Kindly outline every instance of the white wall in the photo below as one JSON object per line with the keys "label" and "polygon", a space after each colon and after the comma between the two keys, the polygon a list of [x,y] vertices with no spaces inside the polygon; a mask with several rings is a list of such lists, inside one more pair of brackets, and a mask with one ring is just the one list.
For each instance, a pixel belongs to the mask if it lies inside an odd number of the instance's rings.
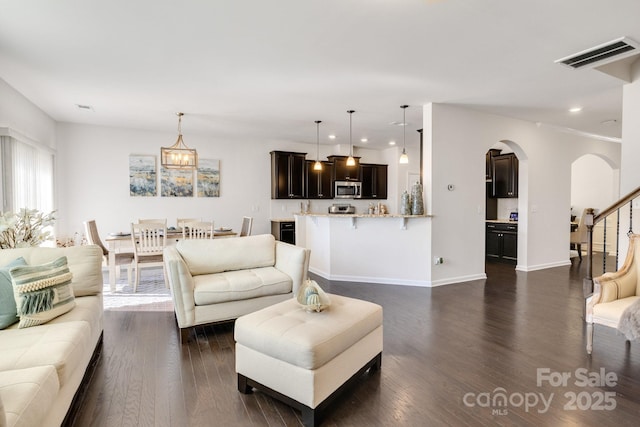
{"label": "white wall", "polygon": [[594,208],[600,211],[609,206],[618,199],[620,193],[619,188],[618,173],[612,169],[610,165],[600,157],[590,154],[586,154],[575,161],[571,167],[571,203],[573,215],[575,215],[579,218],[585,208]]}
{"label": "white wall", "polygon": [[640,157],[640,122],[638,118],[640,114],[640,60],[636,60],[632,70],[632,83],[624,85],[623,89],[622,148],[622,164],[620,180],[620,190],[622,195],[625,195],[632,191],[640,185],[640,169],[637,164]]}
{"label": "white wall", "polygon": [[0,128],[7,128],[17,132],[27,137],[31,140],[52,148],[56,147],[55,134],[56,122],[39,108],[10,86],[5,81],[0,78]]}
{"label": "white wall", "polygon": [[[585,153],[595,153],[608,158],[616,165],[620,160],[620,144],[596,140],[523,121],[479,112],[449,105],[431,104],[425,107],[424,119],[425,141],[429,140],[425,157],[426,170],[428,213],[433,214],[431,255],[445,258],[445,264],[432,266],[432,283],[438,283],[482,276],[484,272],[484,252],[485,152],[498,141],[507,141],[520,160],[519,190],[519,245],[518,268],[526,271],[568,263],[569,232],[568,217],[571,200],[571,163]],[[447,189],[448,183],[454,185],[454,192]]]}

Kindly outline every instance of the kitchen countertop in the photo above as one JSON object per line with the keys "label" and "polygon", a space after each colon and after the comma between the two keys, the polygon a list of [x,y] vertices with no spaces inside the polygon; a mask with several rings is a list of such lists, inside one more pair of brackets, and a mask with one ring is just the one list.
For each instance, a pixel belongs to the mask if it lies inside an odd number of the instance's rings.
{"label": "kitchen countertop", "polygon": [[499,223],[516,224],[519,222],[511,220],[507,219],[499,219],[491,220],[493,219],[488,219],[487,218],[486,223]]}
{"label": "kitchen countertop", "polygon": [[272,222],[293,222],[296,220],[293,218],[275,218],[270,220]]}
{"label": "kitchen countertop", "polygon": [[296,216],[305,216],[328,217],[335,217],[358,218],[419,218],[430,217],[430,215],[410,215],[388,214],[381,215],[371,214],[340,214],[318,213],[297,213]]}

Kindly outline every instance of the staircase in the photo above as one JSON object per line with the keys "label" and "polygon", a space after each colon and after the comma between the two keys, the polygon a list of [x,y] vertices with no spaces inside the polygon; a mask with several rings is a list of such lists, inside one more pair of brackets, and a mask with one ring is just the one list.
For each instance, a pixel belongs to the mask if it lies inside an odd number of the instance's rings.
{"label": "staircase", "polygon": [[[640,197],[640,186],[601,212],[596,215],[593,208],[588,209],[585,221],[587,229],[587,255],[586,276],[583,282],[583,289],[585,298],[593,293],[593,268],[596,262],[603,267],[601,272],[616,271],[619,264],[619,257],[625,255],[628,247],[628,236],[634,233],[633,222],[633,201]],[[600,223],[603,225],[602,244],[598,252],[594,251],[594,227]],[[626,236],[620,234],[621,229],[626,231]],[[624,254],[619,250],[623,248]],[[615,226],[615,232],[611,232]]]}

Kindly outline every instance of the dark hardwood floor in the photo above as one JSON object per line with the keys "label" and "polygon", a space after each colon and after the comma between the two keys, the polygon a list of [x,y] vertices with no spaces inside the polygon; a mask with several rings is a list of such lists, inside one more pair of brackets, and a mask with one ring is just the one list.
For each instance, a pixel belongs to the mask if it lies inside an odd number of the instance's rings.
{"label": "dark hardwood floor", "polygon": [[[365,375],[328,410],[322,426],[482,426],[486,425],[561,426],[638,425],[640,410],[640,343],[626,344],[624,338],[611,329],[596,326],[593,356],[586,355],[582,289],[583,267],[574,259],[574,265],[526,273],[516,272],[511,265],[488,264],[488,279],[433,288],[318,281],[327,292],[373,301],[384,307],[384,347],[381,371]],[[245,396],[237,391],[234,364],[233,324],[228,324],[196,328],[196,336],[181,346],[172,312],[105,312],[104,351],[79,413],[75,426],[301,426],[299,413],[259,392]],[[593,379],[602,372],[609,376],[609,385],[583,385],[583,374]],[[561,375],[569,376],[564,385],[552,383]]]}

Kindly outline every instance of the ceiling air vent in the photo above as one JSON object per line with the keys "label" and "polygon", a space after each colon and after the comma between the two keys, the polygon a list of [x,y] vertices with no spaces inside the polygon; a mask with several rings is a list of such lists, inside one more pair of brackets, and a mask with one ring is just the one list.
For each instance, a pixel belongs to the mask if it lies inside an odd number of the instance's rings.
{"label": "ceiling air vent", "polygon": [[634,41],[626,37],[622,37],[611,41],[569,56],[553,62],[558,63],[574,69],[581,68],[587,66],[593,67],[600,64],[620,59],[640,53],[640,45]]}

